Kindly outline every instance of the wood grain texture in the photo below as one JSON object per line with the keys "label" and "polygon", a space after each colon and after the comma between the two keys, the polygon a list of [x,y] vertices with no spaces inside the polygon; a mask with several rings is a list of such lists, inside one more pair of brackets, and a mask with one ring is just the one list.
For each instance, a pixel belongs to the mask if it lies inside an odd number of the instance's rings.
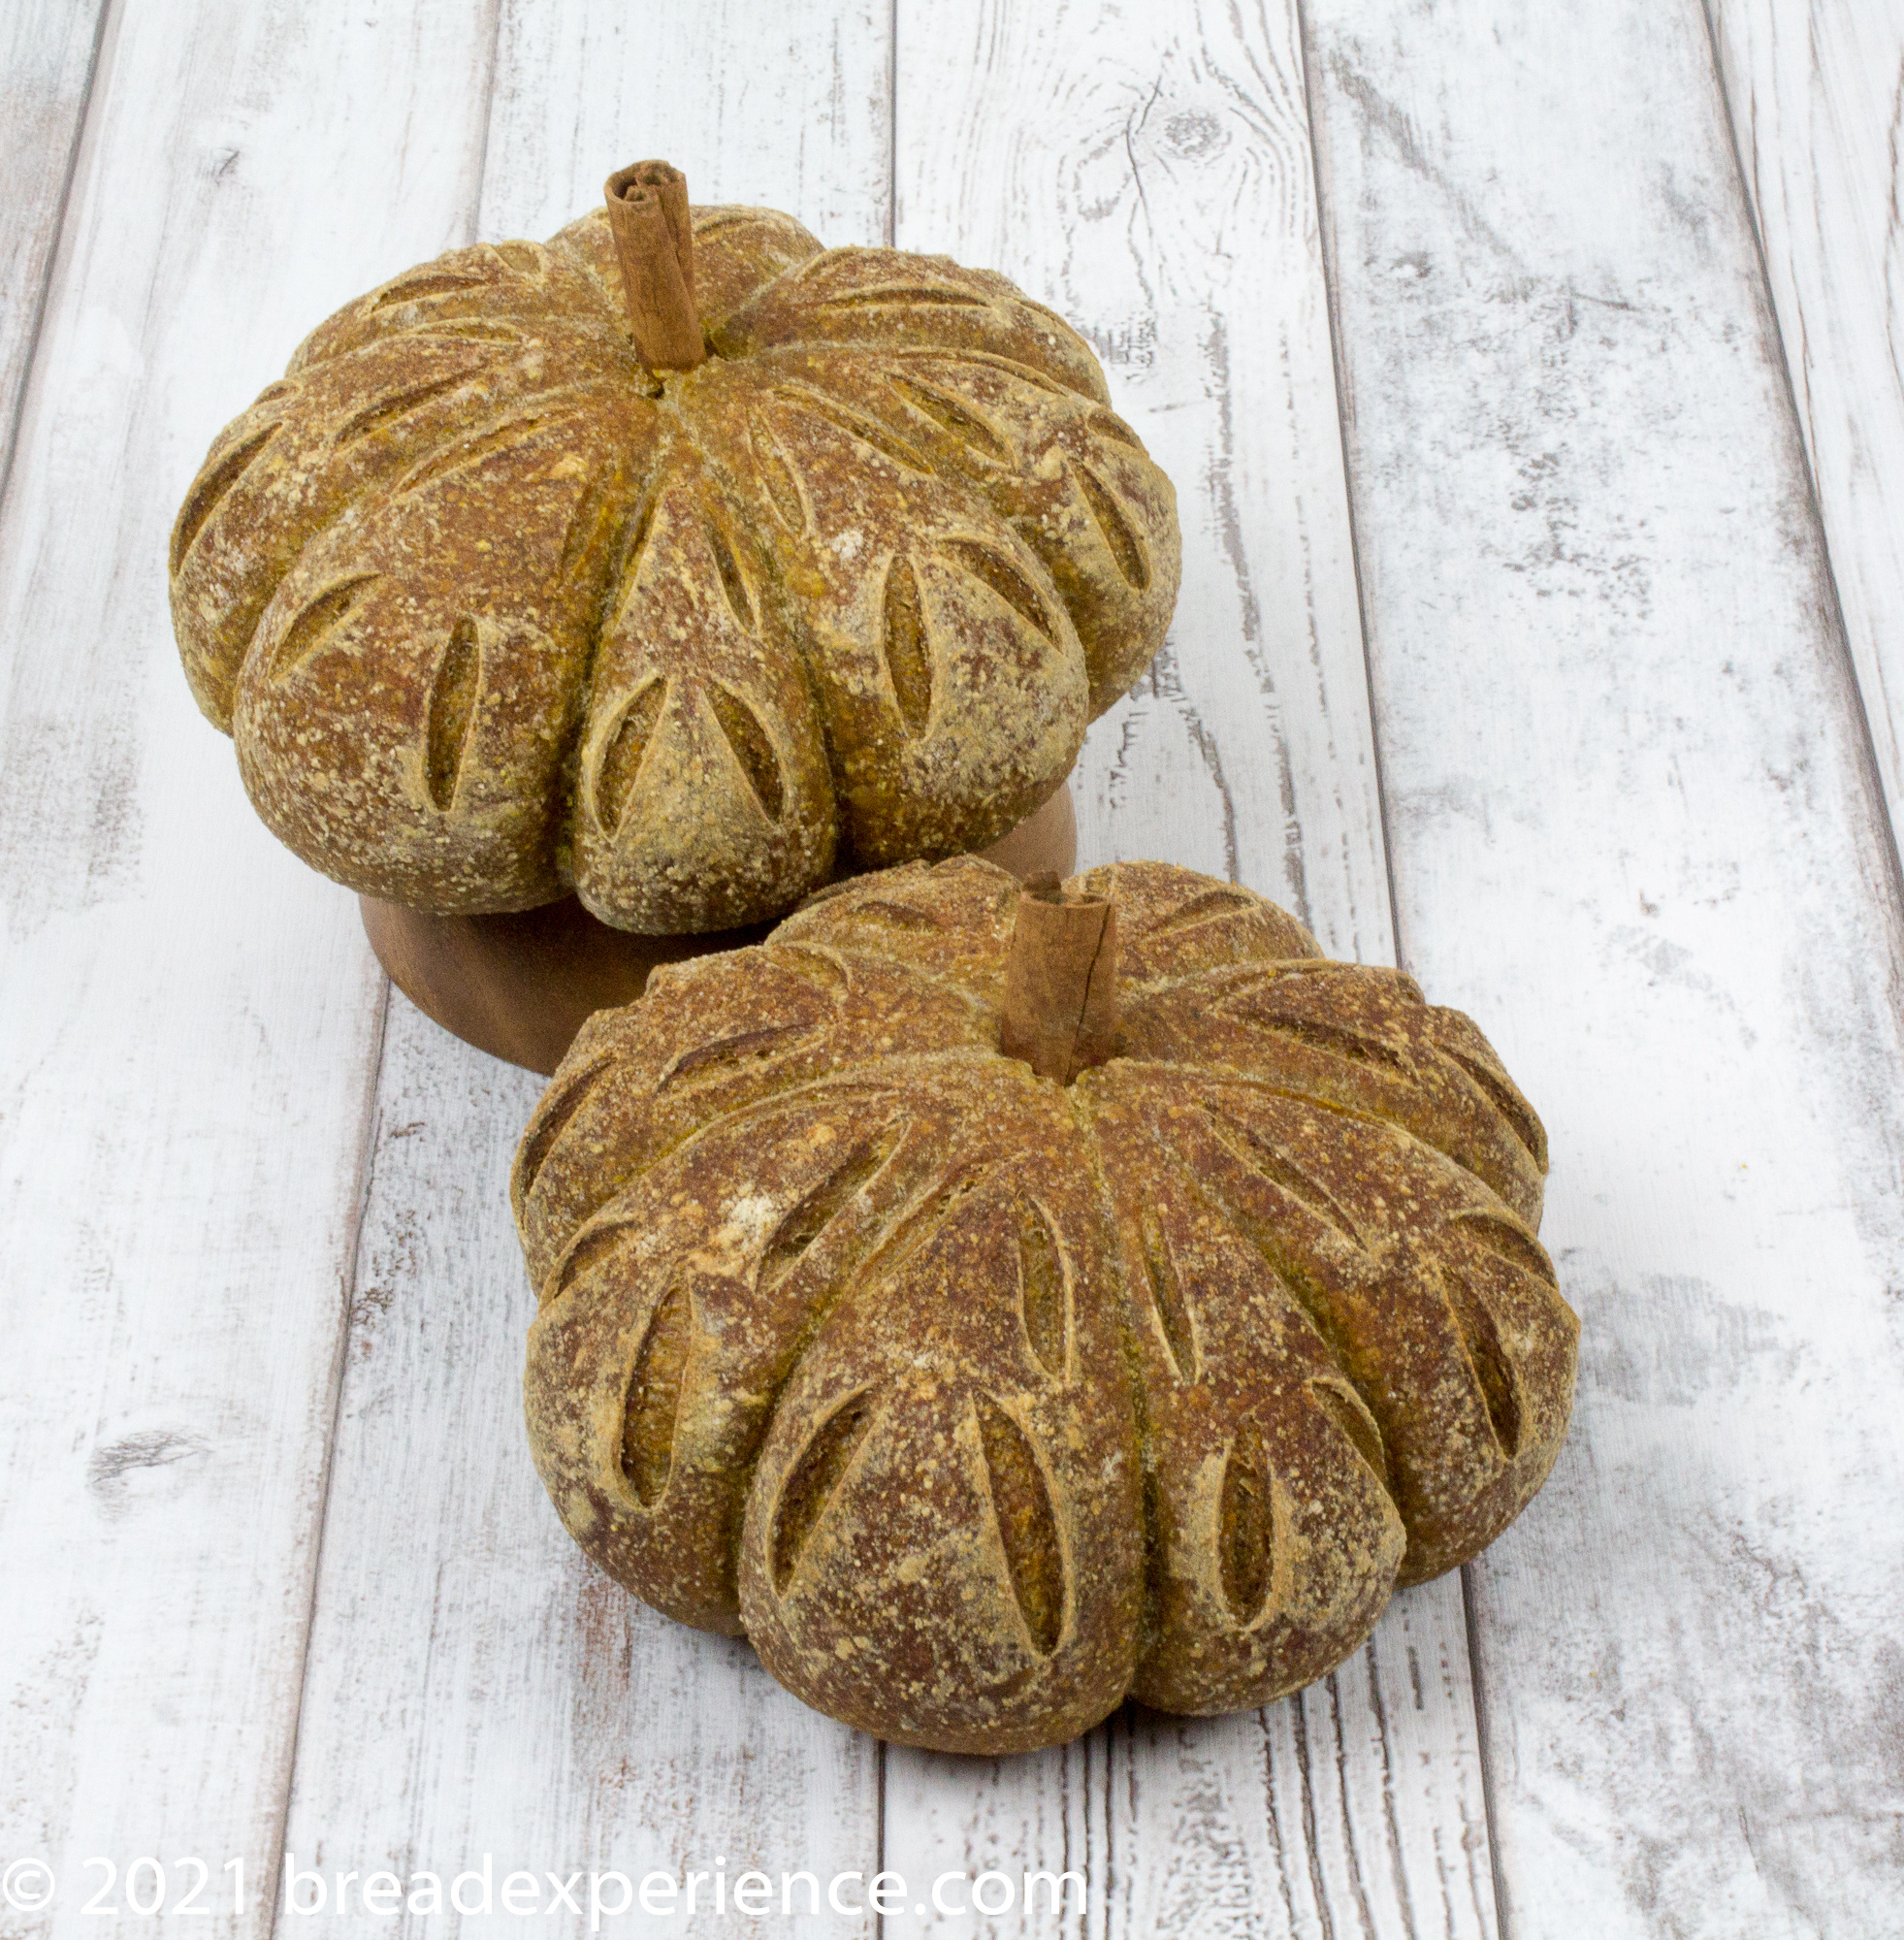
{"label": "wood grain texture", "polygon": [[[877,1850],[877,1746],[808,1711],[774,1683],[743,1641],[696,1633],[647,1609],[587,1562],[551,1509],[525,1445],[521,1410],[522,1343],[534,1308],[508,1211],[508,1164],[542,1082],[457,1042],[394,995],[355,1289],[286,1847],[338,1867],[451,1873],[494,1856],[495,1879],[524,1868],[547,1901],[543,1872],[742,1871],[782,1872],[873,1870]],[[614,1932],[728,1931],[728,1922],[675,1917],[615,1921]],[[872,1931],[830,1916],[766,1924],[774,1931]],[[565,1914],[537,1930],[577,1930]],[[418,1916],[398,1930],[437,1930]]]}
{"label": "wood grain texture", "polygon": [[[0,854],[4,854],[4,1159],[0,1159],[9,1343],[0,1437],[9,1595],[0,1613],[0,1851],[48,1858],[65,1886],[58,1907],[9,1931],[83,1932],[84,1856],[244,1856],[254,1881],[273,1873],[291,1751],[382,993],[350,899],[291,862],[249,814],[227,744],[200,720],[182,685],[165,607],[163,550],[173,507],[215,429],[276,372],[309,320],[382,273],[455,239],[468,140],[478,135],[490,44],[478,21],[401,2],[378,16],[207,1],[195,10],[125,8],[113,16],[25,401],[13,484],[0,524]],[[245,1921],[205,1920],[206,1931],[268,1929],[269,1893]]]}
{"label": "wood grain texture", "polygon": [[[683,1629],[648,1611],[583,1560],[542,1492],[522,1436],[520,1376],[532,1304],[508,1206],[507,1162],[540,1084],[459,1045],[394,996],[380,1086],[378,1157],[369,1187],[288,1843],[403,1871],[495,1854],[497,1868],[667,1869],[759,1866],[778,1884],[782,1872],[878,1870],[880,1748],[804,1707],[771,1681],[745,1645]],[[668,155],[687,175],[694,199],[781,206],[834,242],[884,241],[889,141],[885,115],[887,32],[885,11],[665,6],[638,17],[610,0],[577,0],[552,32],[548,10],[514,0],[502,10],[477,234],[541,238],[597,202],[609,170],[643,155]],[[877,1921],[825,1914],[816,1923],[697,1918],[693,1930],[870,1932]],[[633,1914],[612,1931],[672,1933],[684,1921]]]}
{"label": "wood grain texture", "polygon": [[497,81],[481,202],[480,232],[485,238],[544,237],[600,202],[602,181],[612,170],[643,156],[665,157],[685,174],[693,202],[762,205],[794,213],[826,245],[889,241],[891,19],[887,0],[802,0],[777,7],[755,0],[721,0],[632,9],[591,0],[565,0],[556,31],[550,10],[524,0],[501,0]]}
{"label": "wood grain texture", "polygon": [[1898,892],[1786,382],[1699,8],[1610,0],[1569,10],[1515,0],[1459,9],[1307,0],[1309,58],[1403,956],[1430,990],[1476,1014],[1547,1119],[1555,1148],[1546,1236],[1585,1326],[1575,1428],[1545,1495],[1470,1571],[1504,1933],[1532,1937],[1892,1935],[1904,1878],[1904,1665],[1895,1632],[1904,1575],[1904,1462],[1894,1404],[1903,1371]]}
{"label": "wood grain texture", "polygon": [[[1094,728],[1076,782],[1083,860],[1157,855],[1240,879],[1302,912],[1333,953],[1392,961],[1388,904],[1295,9],[991,4],[900,8],[896,71],[898,242],[1003,270],[1083,330],[1105,362],[1115,403],[1178,484],[1186,568],[1170,642],[1151,676]],[[1066,1750],[987,1765],[891,1749],[887,1758],[886,1860],[912,1881],[951,1870],[1081,1871],[1089,1910],[1067,1903],[1064,1933],[1136,1935],[1185,1928],[1236,1936],[1341,1931],[1403,1936],[1492,1934],[1493,1893],[1460,1582],[1447,1578],[1400,1598],[1366,1649],[1324,1684],[1259,1716],[1188,1722],[1132,1709]],[[1042,1906],[996,1921],[892,1918],[890,1934],[1050,1931]]]}
{"label": "wood grain texture", "polygon": [[1904,335],[1904,7],[1891,0],[1828,5],[1825,0],[1706,0],[1738,154],[1761,245],[1849,639],[1892,823],[1904,818],[1904,388],[1898,354]]}
{"label": "wood grain texture", "polygon": [[1082,331],[1105,365],[1115,401],[1178,488],[1185,572],[1169,644],[1131,698],[1095,724],[1076,783],[1083,858],[1153,855],[1242,881],[1303,913],[1330,954],[1384,962],[1392,951],[1303,89],[1291,7],[1280,0],[1236,10],[1185,0],[1136,11],[1091,0],[1050,8],[974,0],[955,7],[900,6],[897,71],[898,242],[1003,271]]}
{"label": "wood grain texture", "polygon": [[42,321],[57,239],[64,215],[106,14],[105,0],[17,0],[0,19],[0,178],[8,186],[0,205],[0,493],[4,491],[15,446],[28,366]]}

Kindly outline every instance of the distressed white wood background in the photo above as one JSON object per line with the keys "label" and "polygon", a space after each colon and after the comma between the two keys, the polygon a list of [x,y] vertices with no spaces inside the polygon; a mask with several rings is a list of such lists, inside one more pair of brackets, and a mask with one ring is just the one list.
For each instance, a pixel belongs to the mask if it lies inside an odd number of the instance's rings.
{"label": "distressed white wood background", "polygon": [[[0,1907],[0,1936],[97,1933],[90,1857],[210,1865],[200,1934],[377,1928],[274,1909],[280,1859],[338,1872],[742,1868],[903,1874],[907,1908],[887,1918],[610,1920],[603,1931],[1530,1938],[1904,1935],[1904,967],[1894,819],[1904,798],[1904,399],[1896,344],[1904,0],[16,0],[0,16],[0,1220],[7,1337],[0,1389],[0,1865],[43,1859],[59,1882],[46,1910]],[[889,1751],[804,1711],[738,1647],[663,1624],[589,1571],[553,1520],[523,1450],[515,1389],[529,1308],[502,1183],[536,1082],[449,1041],[385,989],[345,897],[265,836],[177,672],[163,598],[164,534],[204,445],[330,307],[410,262],[469,239],[548,234],[642,153],[673,156],[701,199],[776,203],[833,242],[890,241],[1001,268],[1077,322],[1181,495],[1186,580],[1166,654],[1092,735],[1076,784],[1087,860],[1156,853],[1242,880],[1299,908],[1339,954],[1394,960],[1480,1019],[1547,1116],[1556,1151],[1547,1235],[1585,1327],[1576,1424],[1549,1490],[1479,1564],[1400,1598],[1368,1648],[1323,1685],[1257,1716],[1191,1723],[1129,1709],[1062,1753],[991,1762]],[[1064,1919],[914,1914],[941,1871],[1081,1872]],[[496,1914],[392,1922],[413,1932],[575,1932],[588,1920]]]}

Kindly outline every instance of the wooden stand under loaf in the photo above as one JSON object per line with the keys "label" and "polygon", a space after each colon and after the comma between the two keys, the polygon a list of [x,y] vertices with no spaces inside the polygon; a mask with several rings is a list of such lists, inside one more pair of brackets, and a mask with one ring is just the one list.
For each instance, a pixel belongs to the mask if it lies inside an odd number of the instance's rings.
{"label": "wooden stand under loaf", "polygon": [[[582,1024],[593,1012],[633,1002],[658,965],[761,941],[772,925],[765,922],[719,932],[678,936],[635,934],[597,922],[573,896],[521,913],[439,917],[365,895],[359,899],[365,928],[376,956],[399,988],[432,1019],[482,1051],[548,1076],[553,1073]],[[1077,860],[1076,815],[1068,788],[1061,788],[1033,814],[983,855],[1020,878],[1068,875]]]}

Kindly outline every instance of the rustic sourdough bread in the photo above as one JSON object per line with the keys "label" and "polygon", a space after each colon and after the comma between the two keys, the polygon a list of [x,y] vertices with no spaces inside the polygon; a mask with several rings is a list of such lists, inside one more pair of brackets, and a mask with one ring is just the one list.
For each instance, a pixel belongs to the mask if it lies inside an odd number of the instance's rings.
{"label": "rustic sourdough bread", "polygon": [[[514,1176],[516,1212],[540,1309],[531,1335],[525,1395],[533,1455],[563,1520],[594,1559],[651,1604],[693,1625],[748,1634],[774,1674],[811,1704],[890,1740],[990,1753],[1066,1740],[1130,1696],[1199,1714],[1257,1705],[1327,1672],[1362,1642],[1395,1588],[1455,1567],[1496,1536],[1547,1476],[1570,1409],[1577,1327],[1536,1237],[1546,1158],[1540,1123],[1474,1025],[1392,971],[1326,960],[1298,922],[1249,891],[1159,863],[1119,864],[1027,897],[1004,871],[970,859],[897,869],[830,889],[755,948],[657,972],[642,1001],[585,1025],[526,1133]],[[1049,922],[1076,917],[1078,936],[1044,944]]]}

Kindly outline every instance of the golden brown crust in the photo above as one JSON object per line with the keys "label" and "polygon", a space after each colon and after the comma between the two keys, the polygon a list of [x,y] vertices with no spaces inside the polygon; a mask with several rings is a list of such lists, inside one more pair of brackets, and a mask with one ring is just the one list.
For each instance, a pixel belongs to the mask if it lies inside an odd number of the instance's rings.
{"label": "golden brown crust", "polygon": [[1131,1694],[1164,1708],[1201,1713],[1262,1703],[1325,1672],[1362,1641],[1396,1585],[1448,1569],[1493,1539],[1543,1481],[1565,1430],[1578,1328],[1535,1237],[1545,1158],[1538,1122],[1475,1029],[1392,972],[1326,962],[1302,925],[1249,892],[1158,863],[1093,871],[1069,887],[1114,899],[1125,949],[1119,1054],[1062,1087],[996,1050],[1017,884],[987,863],[899,868],[826,891],[754,949],[663,972],[641,1003],[591,1021],[526,1132],[513,1185],[539,1306],[525,1382],[532,1445],[552,1498],[588,1553],[657,1607],[710,1629],[745,1631],[781,1681],[830,1714],[900,1741],[988,1753],[1063,1740]]}
{"label": "golden brown crust", "polygon": [[886,249],[828,250],[774,210],[695,210],[695,287],[711,356],[693,370],[655,374],[633,355],[605,210],[552,239],[455,250],[371,292],[311,333],[286,372],[214,444],[175,524],[171,564],[174,627],[201,708],[235,736],[246,791],[269,824],[307,861],[363,892],[446,915],[526,908],[573,891],[603,921],[655,934],[722,928],[782,913],[848,859],[862,867],[984,846],[1047,799],[1073,763],[1087,721],[1128,688],[1161,642],[1178,582],[1178,548],[1171,486],[1106,404],[1101,372],[1078,335],[994,274]]}

